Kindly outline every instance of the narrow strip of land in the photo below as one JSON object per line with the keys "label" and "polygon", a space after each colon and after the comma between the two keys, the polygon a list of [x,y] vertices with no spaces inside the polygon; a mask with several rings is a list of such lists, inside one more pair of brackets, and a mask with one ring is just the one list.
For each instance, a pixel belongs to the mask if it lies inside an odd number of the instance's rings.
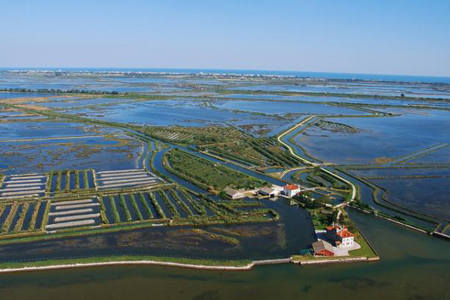
{"label": "narrow strip of land", "polygon": [[[320,168],[320,170],[330,175],[347,184],[351,187],[351,195],[350,202],[354,201],[356,197],[356,189],[355,185],[346,179],[339,175],[332,172],[316,163],[314,163],[296,154],[294,150],[288,143],[284,142],[282,138],[286,135],[293,131],[302,126],[317,116],[313,115],[305,119],[291,128],[286,131],[277,137],[278,141],[286,147],[293,156],[297,158],[304,163],[311,166]],[[346,204],[345,203],[341,203],[335,207],[339,207]]]}

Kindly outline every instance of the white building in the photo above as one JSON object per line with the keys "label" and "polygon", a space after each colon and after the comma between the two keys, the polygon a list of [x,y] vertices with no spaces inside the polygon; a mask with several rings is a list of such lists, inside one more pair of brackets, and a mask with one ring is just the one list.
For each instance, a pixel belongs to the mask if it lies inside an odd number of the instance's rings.
{"label": "white building", "polygon": [[284,186],[283,190],[283,194],[290,198],[291,198],[300,193],[301,192],[300,187],[294,184],[289,184],[285,186]]}
{"label": "white building", "polygon": [[333,224],[335,225],[329,226],[326,229],[328,238],[334,242],[337,248],[342,248],[353,247],[354,243],[354,235],[350,232],[346,226],[344,226],[337,224]]}

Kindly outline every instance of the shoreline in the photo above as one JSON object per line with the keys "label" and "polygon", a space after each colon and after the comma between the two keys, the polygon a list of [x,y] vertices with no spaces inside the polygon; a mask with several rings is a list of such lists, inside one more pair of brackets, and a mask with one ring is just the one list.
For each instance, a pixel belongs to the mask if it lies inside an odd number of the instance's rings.
{"label": "shoreline", "polygon": [[84,263],[77,263],[58,264],[46,266],[21,267],[15,268],[0,268],[0,274],[22,272],[42,271],[47,270],[72,269],[79,268],[99,267],[106,266],[115,266],[138,265],[148,265],[165,266],[185,268],[192,269],[213,270],[218,271],[240,271],[251,270],[255,265],[254,261],[247,265],[241,266],[210,266],[206,265],[181,263],[169,262],[158,261],[152,260],[141,260],[131,261],[123,260],[121,261],[100,262]]}
{"label": "shoreline", "polygon": [[173,267],[198,270],[221,271],[250,271],[256,266],[272,265],[279,264],[292,264],[296,265],[323,264],[348,263],[353,262],[368,262],[377,261],[380,259],[378,256],[374,258],[360,257],[338,257],[326,259],[320,257],[310,260],[297,260],[292,257],[280,259],[276,259],[249,261],[247,264],[237,265],[208,265],[205,260],[205,264],[197,263],[186,263],[154,260],[150,259],[128,260],[124,259],[115,261],[89,262],[72,263],[68,262],[64,262],[60,264],[56,261],[54,264],[38,266],[31,266],[9,267],[3,268],[0,264],[0,275],[5,274],[21,272],[30,272],[52,270],[57,270],[113,266],[154,266]]}

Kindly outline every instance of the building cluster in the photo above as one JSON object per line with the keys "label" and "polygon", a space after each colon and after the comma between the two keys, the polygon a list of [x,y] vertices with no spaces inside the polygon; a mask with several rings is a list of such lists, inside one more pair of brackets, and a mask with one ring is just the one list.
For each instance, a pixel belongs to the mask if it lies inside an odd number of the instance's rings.
{"label": "building cluster", "polygon": [[334,224],[327,227],[325,236],[327,240],[318,240],[312,244],[313,249],[316,256],[335,256],[335,248],[340,249],[352,248],[354,245],[354,235],[349,231],[347,227],[339,224]]}
{"label": "building cluster", "polygon": [[288,184],[284,186],[280,186],[274,185],[270,187],[264,187],[258,190],[247,191],[241,190],[236,190],[228,187],[223,190],[230,199],[235,200],[245,198],[249,193],[253,196],[259,195],[266,196],[270,198],[281,196],[288,197],[286,198],[291,198],[301,193],[301,187],[295,184]]}

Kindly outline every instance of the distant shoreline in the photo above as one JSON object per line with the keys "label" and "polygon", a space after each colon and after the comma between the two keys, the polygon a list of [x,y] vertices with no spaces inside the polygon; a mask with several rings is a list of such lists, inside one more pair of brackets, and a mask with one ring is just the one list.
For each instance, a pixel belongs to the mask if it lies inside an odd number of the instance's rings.
{"label": "distant shoreline", "polygon": [[450,83],[450,76],[422,75],[381,74],[348,73],[332,72],[300,71],[264,70],[224,69],[166,68],[102,68],[88,67],[84,68],[70,67],[63,67],[59,68],[55,67],[40,68],[24,67],[0,67],[0,72],[9,72],[13,73],[20,72],[41,72],[52,73],[54,72],[87,74],[92,73],[109,73],[117,75],[122,74],[161,75],[185,75],[208,76],[215,75],[267,77],[305,78],[311,78],[333,80],[355,80],[370,81],[393,82],[430,83]]}

